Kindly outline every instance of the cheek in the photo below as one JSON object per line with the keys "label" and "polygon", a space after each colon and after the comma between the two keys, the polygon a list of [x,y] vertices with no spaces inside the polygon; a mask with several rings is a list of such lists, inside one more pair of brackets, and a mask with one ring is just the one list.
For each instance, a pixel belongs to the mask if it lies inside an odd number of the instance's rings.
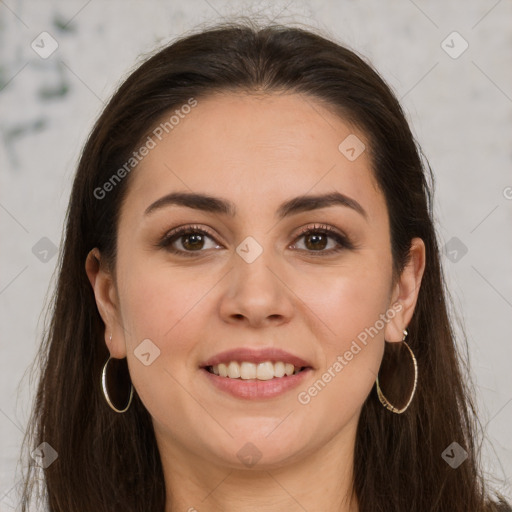
{"label": "cheek", "polygon": [[317,323],[313,332],[320,333],[318,340],[322,348],[322,367],[318,372],[317,379],[311,387],[299,390],[297,399],[300,404],[310,407],[324,417],[326,408],[334,407],[333,414],[328,416],[327,422],[332,422],[333,428],[341,421],[346,421],[363,403],[375,382],[384,350],[384,327],[392,316],[389,310],[389,295],[391,284],[391,261],[371,264],[371,259],[365,258],[363,264],[348,265],[309,279],[303,279],[298,289],[301,296],[310,309],[321,321]]}
{"label": "cheek", "polygon": [[119,268],[129,268],[131,272],[123,272],[119,285],[119,291],[121,298],[121,313],[124,330],[128,361],[132,382],[145,406],[156,417],[163,413],[162,404],[173,403],[173,408],[185,410],[191,407],[190,397],[183,390],[183,386],[188,387],[191,376],[197,369],[197,345],[201,340],[204,344],[208,331],[204,324],[212,317],[209,308],[208,294],[213,290],[219,279],[214,272],[198,272],[188,268],[179,268],[142,258],[132,258],[122,266],[119,262]]}
{"label": "cheek", "polygon": [[198,273],[192,269],[180,268],[148,260],[138,261],[134,260],[130,267],[133,271],[125,275],[120,294],[122,298],[122,317],[129,338],[127,342],[134,349],[143,338],[152,338],[157,344],[169,339],[179,340],[180,336],[173,335],[192,323],[191,319],[200,314],[202,300],[214,286],[217,280],[212,274],[202,272]]}
{"label": "cheek", "polygon": [[392,274],[391,269],[391,261],[384,258],[379,259],[372,254],[356,254],[344,265],[303,273],[295,272],[295,284],[293,289],[309,308],[304,309],[306,316],[316,317],[319,321],[314,330],[322,333],[322,342],[327,346],[340,351],[354,339],[376,324],[379,332],[384,330],[380,315],[385,314],[389,304]]}

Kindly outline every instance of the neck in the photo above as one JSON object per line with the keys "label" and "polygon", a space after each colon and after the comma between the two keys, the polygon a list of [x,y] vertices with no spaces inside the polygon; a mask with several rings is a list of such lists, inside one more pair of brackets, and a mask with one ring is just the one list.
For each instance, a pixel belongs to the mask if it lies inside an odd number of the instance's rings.
{"label": "neck", "polygon": [[315,510],[326,512],[358,512],[357,498],[353,495],[353,458],[357,423],[356,419],[327,443],[300,457],[295,456],[293,461],[284,461],[278,464],[264,467],[257,464],[250,468],[241,469],[227,463],[213,461],[174,442],[170,442],[155,429],[163,466],[166,488],[167,500],[165,512],[216,512],[220,510],[227,512],[272,512],[283,510],[301,512]]}

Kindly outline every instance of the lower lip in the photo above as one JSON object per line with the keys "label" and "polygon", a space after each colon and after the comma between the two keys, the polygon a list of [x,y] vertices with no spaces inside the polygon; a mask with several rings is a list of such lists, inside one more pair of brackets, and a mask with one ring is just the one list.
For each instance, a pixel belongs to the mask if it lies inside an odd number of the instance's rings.
{"label": "lower lip", "polygon": [[232,379],[228,377],[221,377],[209,372],[204,368],[200,368],[212,384],[220,390],[228,393],[237,398],[250,399],[262,399],[276,397],[296,387],[306,379],[312,370],[308,368],[296,374],[279,378],[275,378],[265,381],[254,379],[242,380],[244,379]]}

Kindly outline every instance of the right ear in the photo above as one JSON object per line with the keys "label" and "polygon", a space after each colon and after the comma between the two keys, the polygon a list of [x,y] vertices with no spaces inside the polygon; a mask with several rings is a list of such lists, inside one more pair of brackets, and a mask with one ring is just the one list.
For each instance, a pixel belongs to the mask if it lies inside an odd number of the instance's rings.
{"label": "right ear", "polygon": [[[85,264],[85,269],[89,280],[93,289],[97,306],[101,317],[105,325],[105,342],[112,357],[121,359],[126,357],[126,348],[123,330],[118,309],[118,300],[117,293],[112,275],[106,268],[106,264],[102,263],[100,251],[95,247],[88,253]],[[110,342],[110,335],[113,337]]]}

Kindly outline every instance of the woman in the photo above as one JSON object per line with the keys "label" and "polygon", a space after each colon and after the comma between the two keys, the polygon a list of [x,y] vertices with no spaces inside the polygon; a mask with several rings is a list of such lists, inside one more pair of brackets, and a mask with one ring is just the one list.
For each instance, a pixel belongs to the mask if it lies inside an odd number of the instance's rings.
{"label": "woman", "polygon": [[353,52],[307,30],[277,26],[258,28],[249,23],[219,25],[185,37],[149,58],[122,84],[98,120],[83,151],[73,187],[51,325],[41,350],[43,370],[28,438],[34,461],[27,475],[23,506],[26,511],[36,469],[43,468],[48,511],[135,511],[296,510],[346,512],[510,510],[501,499],[493,501],[482,478],[477,457],[474,408],[461,367],[448,314],[437,242],[431,214],[431,194],[418,149],[398,102],[377,73]]}

